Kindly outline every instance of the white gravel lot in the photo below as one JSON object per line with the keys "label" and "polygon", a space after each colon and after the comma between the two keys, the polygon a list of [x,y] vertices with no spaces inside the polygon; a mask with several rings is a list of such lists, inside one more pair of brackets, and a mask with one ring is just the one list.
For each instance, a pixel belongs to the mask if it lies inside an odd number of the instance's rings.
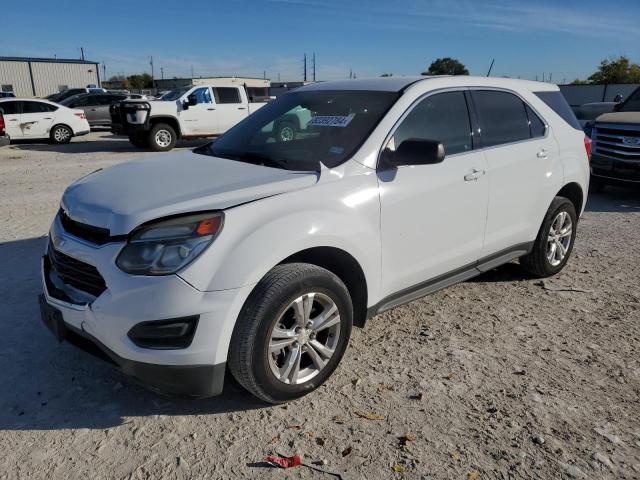
{"label": "white gravel lot", "polygon": [[[45,236],[64,189],[71,181],[94,170],[152,153],[132,149],[126,140],[96,131],[65,146],[23,142],[0,150],[0,478],[123,478],[379,479],[590,478],[640,478],[640,191],[613,189],[591,198],[581,222],[573,257],[563,273],[542,283],[525,277],[515,263],[371,319],[364,329],[355,329],[348,352],[335,375],[315,393],[285,406],[266,406],[255,400],[229,380],[222,396],[200,401],[179,400],[152,394],[104,363],[67,344],[58,344],[38,319],[37,295],[40,291],[39,266]],[[304,466],[290,470],[269,468],[261,459],[270,453],[301,454],[305,463],[326,460],[323,473]],[[379,421],[361,417],[369,412],[381,416]],[[189,142],[180,148],[193,147],[200,142]]]}

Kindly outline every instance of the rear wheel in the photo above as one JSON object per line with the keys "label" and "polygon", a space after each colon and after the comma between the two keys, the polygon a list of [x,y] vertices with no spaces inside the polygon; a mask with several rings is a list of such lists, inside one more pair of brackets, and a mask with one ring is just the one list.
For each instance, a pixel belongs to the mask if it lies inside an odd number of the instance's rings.
{"label": "rear wheel", "polygon": [[177,140],[177,136],[175,130],[169,124],[159,123],[152,127],[149,133],[148,138],[149,147],[154,151],[169,151],[175,147]]}
{"label": "rear wheel", "polygon": [[69,126],[63,125],[57,125],[50,131],[50,138],[53,143],[58,144],[66,144],[70,142],[73,136],[73,132]]}
{"label": "rear wheel", "polygon": [[564,197],[556,197],[551,204],[540,229],[531,252],[520,259],[520,263],[525,270],[534,276],[542,278],[554,275],[561,271],[567,263],[573,248],[576,233],[577,215],[573,203]]}
{"label": "rear wheel", "polygon": [[347,347],[351,331],[353,313],[351,300],[348,291],[342,281],[335,275],[327,270],[310,264],[295,263],[276,266],[259,282],[244,306],[235,327],[229,351],[229,368],[236,380],[247,390],[262,400],[272,403],[280,403],[300,397],[314,390],[324,383],[337,367]]}

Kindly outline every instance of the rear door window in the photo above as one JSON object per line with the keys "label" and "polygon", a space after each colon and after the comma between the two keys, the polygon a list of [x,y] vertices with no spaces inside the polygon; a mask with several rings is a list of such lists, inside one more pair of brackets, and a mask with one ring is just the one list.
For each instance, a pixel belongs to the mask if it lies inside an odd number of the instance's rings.
{"label": "rear door window", "polygon": [[22,113],[26,114],[29,113],[40,113],[56,111],[57,107],[45,103],[32,101],[22,101]]}
{"label": "rear door window", "polygon": [[560,91],[546,91],[544,92],[533,92],[540,99],[566,122],[572,127],[578,130],[583,130],[573,111]]}
{"label": "rear door window", "polygon": [[216,99],[216,103],[221,104],[235,104],[242,103],[241,100],[239,91],[237,88],[229,87],[218,87],[214,89]]}
{"label": "rear door window", "polygon": [[4,102],[0,102],[0,109],[4,115],[19,114],[20,112],[19,108],[18,101],[8,101]]}
{"label": "rear door window", "polygon": [[483,147],[488,147],[525,140],[531,137],[529,122],[523,101],[516,95],[501,91],[471,91],[480,124],[482,143]]}
{"label": "rear door window", "polygon": [[394,133],[388,148],[396,150],[405,139],[421,139],[439,141],[444,145],[446,155],[450,155],[469,151],[473,148],[472,141],[472,131],[464,91],[442,93],[429,96],[416,105],[404,119]]}
{"label": "rear door window", "polygon": [[531,138],[537,138],[544,137],[546,133],[546,126],[544,122],[540,118],[529,106],[525,104],[527,115],[529,122]]}

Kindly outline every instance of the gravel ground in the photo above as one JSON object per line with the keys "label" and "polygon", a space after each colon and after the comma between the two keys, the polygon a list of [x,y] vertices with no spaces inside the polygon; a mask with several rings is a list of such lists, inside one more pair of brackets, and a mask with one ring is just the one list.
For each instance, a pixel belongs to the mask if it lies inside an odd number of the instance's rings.
{"label": "gravel ground", "polygon": [[[39,261],[48,227],[65,186],[87,172],[151,153],[133,150],[126,141],[102,131],[73,141],[70,145],[20,144],[0,149],[0,367],[0,478],[263,478],[348,479],[369,478],[446,479],[511,478],[640,478],[640,192],[618,189],[591,198],[581,222],[573,257],[561,275],[541,282],[526,278],[514,263],[372,319],[363,330],[355,329],[348,352],[336,374],[314,394],[285,406],[266,406],[251,398],[229,379],[223,396],[199,401],[178,400],[152,394],[106,364],[66,344],[58,344],[40,322],[36,298],[40,290]],[[292,470],[271,469],[261,460],[269,453],[301,454],[305,464],[325,460],[324,473],[305,466]]]}

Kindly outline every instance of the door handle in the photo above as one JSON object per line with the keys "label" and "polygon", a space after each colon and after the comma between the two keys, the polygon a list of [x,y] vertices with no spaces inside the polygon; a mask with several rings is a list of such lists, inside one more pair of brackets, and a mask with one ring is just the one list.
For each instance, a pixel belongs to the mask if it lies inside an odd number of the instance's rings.
{"label": "door handle", "polygon": [[90,110],[95,112],[96,110],[97,109],[93,108]]}
{"label": "door handle", "polygon": [[486,173],[485,170],[481,170],[474,168],[473,167],[472,171],[464,176],[464,180],[467,181],[476,181],[482,176]]}
{"label": "door handle", "polygon": [[238,110],[245,110],[245,107],[238,107]]}
{"label": "door handle", "polygon": [[8,121],[15,122],[19,120],[16,119],[11,119]]}
{"label": "door handle", "polygon": [[45,117],[42,119],[48,120],[52,119],[52,117]]}
{"label": "door handle", "polygon": [[207,108],[208,111],[213,111],[216,109],[214,108]]}
{"label": "door handle", "polygon": [[546,150],[544,148],[537,153],[537,157],[541,159],[546,159],[548,158],[548,154]]}

